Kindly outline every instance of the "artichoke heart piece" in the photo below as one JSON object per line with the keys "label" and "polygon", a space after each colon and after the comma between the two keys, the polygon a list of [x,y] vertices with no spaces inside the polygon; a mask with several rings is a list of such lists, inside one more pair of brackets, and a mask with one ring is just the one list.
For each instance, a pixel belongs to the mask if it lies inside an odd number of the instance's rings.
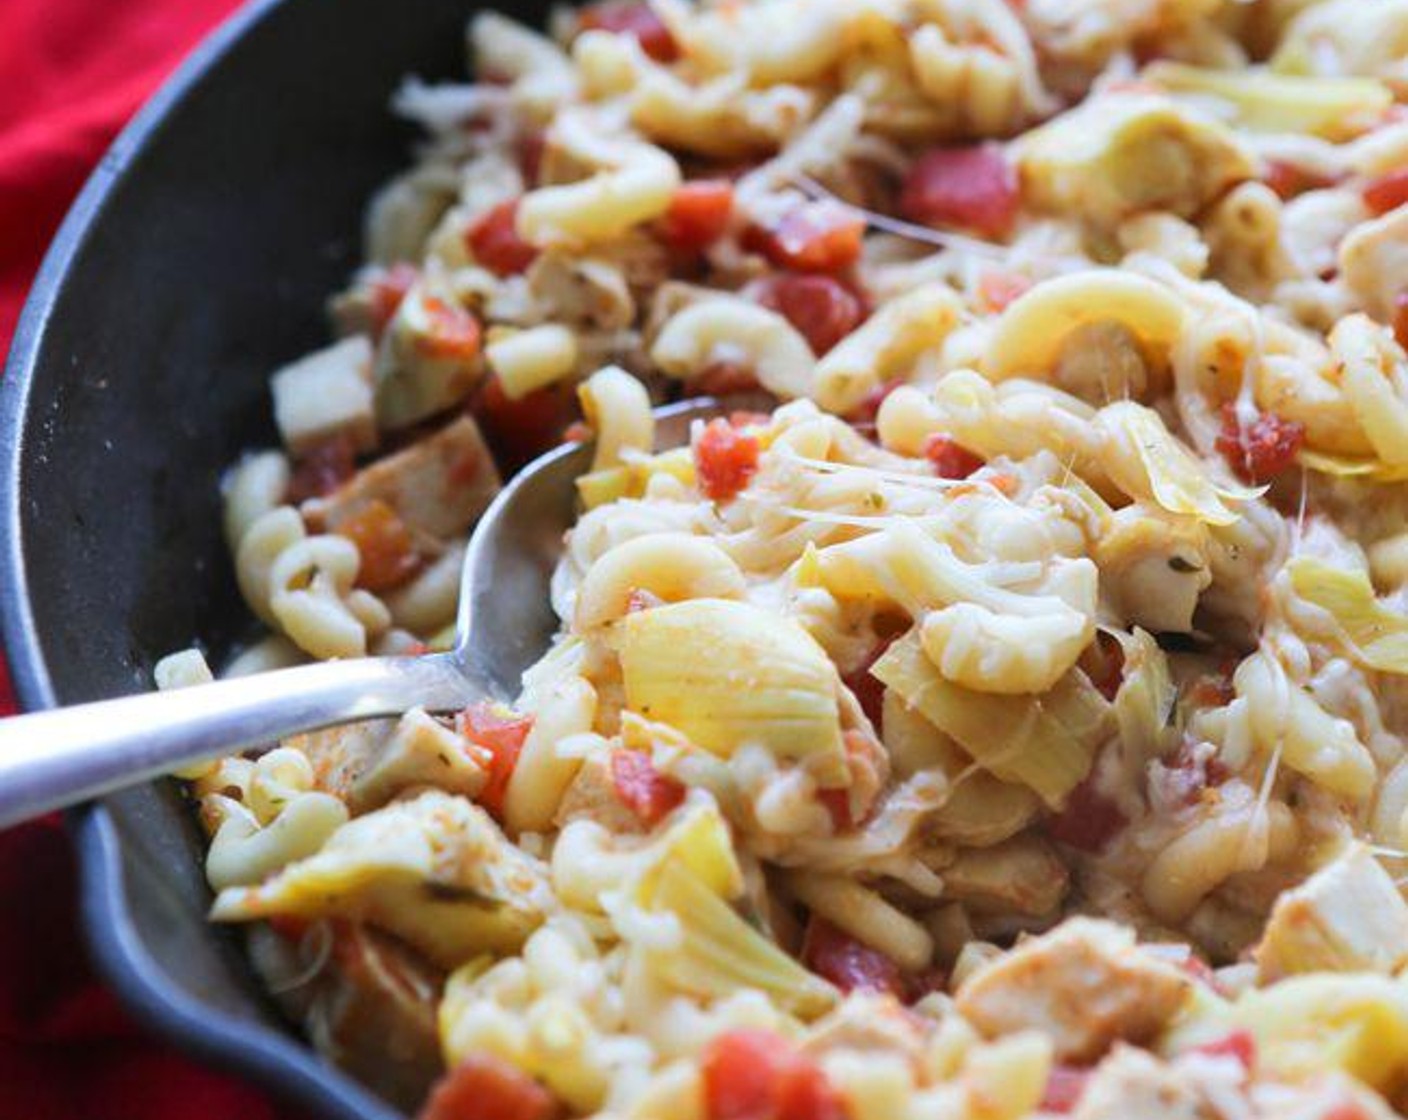
{"label": "artichoke heart piece", "polygon": [[1027,696],[1004,696],[976,692],[946,680],[925,653],[918,633],[913,631],[893,644],[871,670],[873,675],[957,743],[982,767],[998,778],[1028,786],[1050,807],[1059,809],[1068,794],[1088,774],[1096,750],[1111,726],[1111,707],[1078,670],[1067,674],[1047,693]]}
{"label": "artichoke heart piece", "polygon": [[1208,524],[1222,526],[1234,524],[1241,515],[1233,506],[1257,498],[1264,490],[1214,481],[1206,467],[1170,433],[1157,411],[1131,402],[1118,402],[1101,409],[1095,421],[1109,449],[1110,475],[1119,487],[1134,498],[1150,498],[1169,513],[1194,517]]}
{"label": "artichoke heart piece", "polygon": [[674,989],[705,999],[722,998],[742,989],[761,990],[784,1008],[803,1017],[817,1016],[832,1007],[838,995],[831,985],[808,970],[746,922],[712,887],[681,860],[668,859],[661,864],[640,897],[643,908],[652,913],[670,913],[677,921],[681,936],[677,945],[642,947],[648,967]]}
{"label": "artichoke heart piece", "polygon": [[1136,213],[1166,209],[1184,218],[1193,216],[1229,186],[1254,175],[1254,162],[1225,125],[1200,115],[1166,96],[1124,93],[1093,98],[1017,140],[1024,198],[1041,209],[1080,216],[1109,228]]}
{"label": "artichoke heart piece", "polygon": [[1310,134],[1333,140],[1348,138],[1393,102],[1391,91],[1380,82],[1369,78],[1309,77],[1277,74],[1260,67],[1234,71],[1207,69],[1169,61],[1158,61],[1145,68],[1141,77],[1174,94],[1211,99],[1219,116],[1226,113],[1235,125],[1255,131]]}
{"label": "artichoke heart piece", "polygon": [[803,761],[822,786],[844,785],[847,774],[840,725],[838,672],[820,645],[792,620],[740,602],[716,599],[697,599],[629,614],[617,625],[612,639],[620,655],[628,709],[677,729],[699,747],[725,758],[747,743],[761,745],[777,758]]}
{"label": "artichoke heart piece", "polygon": [[1229,1026],[1248,1029],[1256,1039],[1258,1058],[1269,1072],[1304,1079],[1309,1072],[1341,1069],[1381,1092],[1399,1089],[1408,1070],[1408,985],[1401,980],[1368,973],[1347,974],[1317,973],[1290,978],[1246,993],[1230,1009]]}
{"label": "artichoke heart piece", "polygon": [[433,791],[361,816],[337,830],[318,853],[292,864],[260,886],[225,889],[217,897],[211,916],[216,921],[244,921],[281,915],[308,918],[333,917],[365,921],[402,939],[440,967],[450,969],[483,952],[514,952],[543,920],[552,900],[546,867],[510,844],[485,812],[464,798]]}
{"label": "artichoke heart piece", "polygon": [[1367,667],[1384,672],[1408,673],[1408,617],[1387,608],[1378,600],[1367,573],[1336,568],[1312,557],[1300,557],[1288,564],[1287,569],[1293,589],[1299,597],[1331,615],[1341,631],[1351,657]]}

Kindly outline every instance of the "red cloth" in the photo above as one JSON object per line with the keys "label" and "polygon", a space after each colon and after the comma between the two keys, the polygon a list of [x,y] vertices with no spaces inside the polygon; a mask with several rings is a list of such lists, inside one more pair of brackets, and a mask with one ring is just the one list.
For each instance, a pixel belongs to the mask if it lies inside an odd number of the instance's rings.
{"label": "red cloth", "polygon": [[[251,1087],[203,1069],[131,1022],[90,970],[78,931],[72,852],[56,817],[0,833],[0,1120],[287,1120],[293,1116]],[[0,353],[7,352],[13,326],[41,255],[85,177],[119,128],[197,40],[236,6],[233,0],[0,0],[0,311]],[[0,717],[14,708],[0,663]]]}

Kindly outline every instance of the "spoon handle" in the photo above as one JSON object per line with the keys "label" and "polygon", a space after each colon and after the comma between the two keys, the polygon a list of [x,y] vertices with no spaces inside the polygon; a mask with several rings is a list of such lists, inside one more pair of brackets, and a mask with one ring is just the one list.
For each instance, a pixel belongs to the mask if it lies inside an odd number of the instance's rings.
{"label": "spoon handle", "polygon": [[155,692],[46,711],[0,720],[0,829],[35,814],[87,800],[183,766],[273,741],[291,734],[360,719],[400,714],[416,705],[441,711],[461,707],[482,694],[448,653],[419,656],[371,658],[321,663],[163,692]]}

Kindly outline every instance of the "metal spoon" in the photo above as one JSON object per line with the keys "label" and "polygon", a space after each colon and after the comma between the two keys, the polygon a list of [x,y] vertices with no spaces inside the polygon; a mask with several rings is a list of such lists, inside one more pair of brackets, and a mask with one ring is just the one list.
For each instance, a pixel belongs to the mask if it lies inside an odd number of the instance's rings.
{"label": "metal spoon", "polygon": [[[549,581],[576,508],[575,480],[590,465],[591,445],[563,445],[534,460],[504,487],[475,528],[463,564],[454,650],[446,653],[331,661],[165,692],[156,692],[52,710],[0,720],[0,827],[164,774],[176,768],[271,742],[295,733],[368,718],[398,715],[418,705],[432,711],[456,710],[480,698],[509,699],[517,689],[522,672],[541,655],[559,624],[549,600]],[[684,443],[691,420],[722,411],[719,402],[704,398],[656,409],[657,437],[662,447]]]}

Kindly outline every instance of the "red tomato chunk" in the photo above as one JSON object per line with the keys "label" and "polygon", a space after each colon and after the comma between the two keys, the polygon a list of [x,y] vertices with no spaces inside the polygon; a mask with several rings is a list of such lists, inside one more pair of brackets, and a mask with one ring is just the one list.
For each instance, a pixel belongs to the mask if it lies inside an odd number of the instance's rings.
{"label": "red tomato chunk", "polygon": [[701,491],[712,500],[721,501],[730,499],[743,489],[758,469],[760,446],[756,437],[735,428],[725,419],[718,418],[706,425],[693,452]]}
{"label": "red tomato chunk", "polygon": [[780,314],[806,339],[816,356],[824,355],[859,325],[865,315],[863,303],[851,289],[830,276],[813,274],[784,273],[767,278],[759,288],[758,302]]}
{"label": "red tomato chunk", "polygon": [[822,918],[812,914],[807,927],[802,950],[802,960],[811,970],[837,986],[842,992],[863,991],[887,993],[901,999],[905,992],[904,978],[897,963],[882,952],[859,941]]}
{"label": "red tomato chunk", "polygon": [[733,185],[725,180],[699,180],[684,184],[676,190],[662,221],[662,235],[667,243],[681,250],[694,251],[702,250],[717,241],[727,230],[733,207]]}
{"label": "red tomato chunk", "polygon": [[504,705],[489,701],[481,701],[465,709],[458,717],[457,728],[460,734],[482,750],[481,761],[488,771],[488,780],[478,797],[478,803],[496,817],[501,817],[508,785],[524,743],[533,725],[533,718],[516,713]]}
{"label": "red tomato chunk", "polygon": [[575,389],[567,384],[549,386],[533,391],[516,400],[508,398],[497,375],[486,379],[472,409],[499,463],[506,471],[514,469],[561,442],[564,432],[577,415]]}
{"label": "red tomato chunk", "polygon": [[356,470],[354,445],[350,436],[342,433],[312,447],[296,461],[288,490],[287,501],[297,505],[311,498],[321,497],[331,493],[352,477]]}
{"label": "red tomato chunk", "polygon": [[519,236],[516,226],[516,216],[519,200],[515,199],[500,204],[489,211],[472,225],[466,235],[466,245],[474,260],[501,277],[524,273],[538,256],[538,249]]}
{"label": "red tomato chunk", "polygon": [[458,305],[431,296],[423,301],[429,320],[430,331],[418,342],[419,349],[429,357],[465,362],[472,361],[479,353],[482,334],[480,326],[473,314]]}
{"label": "red tomato chunk", "polygon": [[966,479],[985,465],[985,461],[979,456],[961,446],[949,436],[942,434],[932,434],[925,442],[924,455],[934,466],[936,475],[941,478],[953,480]]}
{"label": "red tomato chunk", "polygon": [[1040,1107],[1044,1111],[1061,1114],[1071,1113],[1079,1102],[1090,1076],[1090,1071],[1081,1068],[1065,1065],[1057,1065],[1050,1072]]}
{"label": "red tomato chunk", "polygon": [[1098,853],[1128,824],[1128,820],[1115,802],[1098,789],[1092,777],[1088,777],[1073,789],[1064,808],[1050,820],[1048,830],[1051,837],[1078,850],[1090,853]]}
{"label": "red tomato chunk", "polygon": [[762,253],[776,267],[803,272],[836,272],[849,267],[859,258],[865,226],[865,219],[849,206],[829,200],[807,201],[785,213],[774,226],[767,228],[753,226],[745,238],[745,247]]}
{"label": "red tomato chunk", "polygon": [[739,1029],[715,1037],[706,1050],[701,1063],[707,1120],[847,1120],[848,1113],[840,1096],[816,1064],[796,1051],[792,1043],[769,1030]]}
{"label": "red tomato chunk", "polygon": [[419,271],[412,265],[403,262],[395,264],[370,283],[369,297],[372,333],[378,339],[399,308],[406,294],[419,278]]}
{"label": "red tomato chunk", "polygon": [[1235,1058],[1249,1074],[1256,1063],[1256,1044],[1254,1036],[1247,1029],[1237,1029],[1220,1039],[1195,1047],[1196,1052],[1214,1056],[1229,1056]]}
{"label": "red tomato chunk", "polygon": [[422,559],[409,529],[393,508],[377,498],[335,527],[336,534],[352,540],[361,556],[356,585],[376,593],[387,591],[401,585],[421,568]]}
{"label": "red tomato chunk", "polygon": [[843,675],[842,680],[855,696],[865,714],[879,732],[883,727],[883,701],[885,686],[872,674],[871,669],[892,644],[893,639],[888,639],[879,643],[854,670]]}
{"label": "red tomato chunk", "polygon": [[436,1084],[421,1111],[418,1120],[553,1120],[562,1113],[550,1093],[533,1079],[503,1059],[487,1054],[477,1054],[471,1056],[443,1076]]}
{"label": "red tomato chunk", "polygon": [[1370,180],[1362,189],[1362,196],[1366,205],[1376,215],[1382,215],[1403,205],[1408,202],[1408,168],[1400,168]]}
{"label": "red tomato chunk", "polygon": [[1259,483],[1268,481],[1291,467],[1304,443],[1305,429],[1301,423],[1282,419],[1273,413],[1263,413],[1250,425],[1242,427],[1234,405],[1228,404],[1222,409],[1222,429],[1215,442],[1216,447],[1236,473],[1246,481]]}
{"label": "red tomato chunk", "polygon": [[652,827],[682,803],[686,794],[686,787],[676,780],[660,773],[655,767],[649,755],[642,751],[622,749],[613,752],[610,759],[612,781],[618,797],[646,827]]}
{"label": "red tomato chunk", "polygon": [[1408,350],[1408,292],[1402,292],[1395,299],[1392,327],[1398,345]]}
{"label": "red tomato chunk", "polygon": [[931,226],[959,227],[989,238],[1002,238],[1011,232],[1020,204],[1020,190],[1016,173],[998,144],[987,143],[973,146],[935,149],[920,157],[911,168],[902,187],[898,211],[908,220]]}
{"label": "red tomato chunk", "polygon": [[657,62],[668,63],[675,61],[680,55],[679,47],[668,29],[647,3],[634,0],[606,0],[606,2],[591,5],[580,11],[579,22],[580,30],[599,30],[635,37],[644,52]]}

